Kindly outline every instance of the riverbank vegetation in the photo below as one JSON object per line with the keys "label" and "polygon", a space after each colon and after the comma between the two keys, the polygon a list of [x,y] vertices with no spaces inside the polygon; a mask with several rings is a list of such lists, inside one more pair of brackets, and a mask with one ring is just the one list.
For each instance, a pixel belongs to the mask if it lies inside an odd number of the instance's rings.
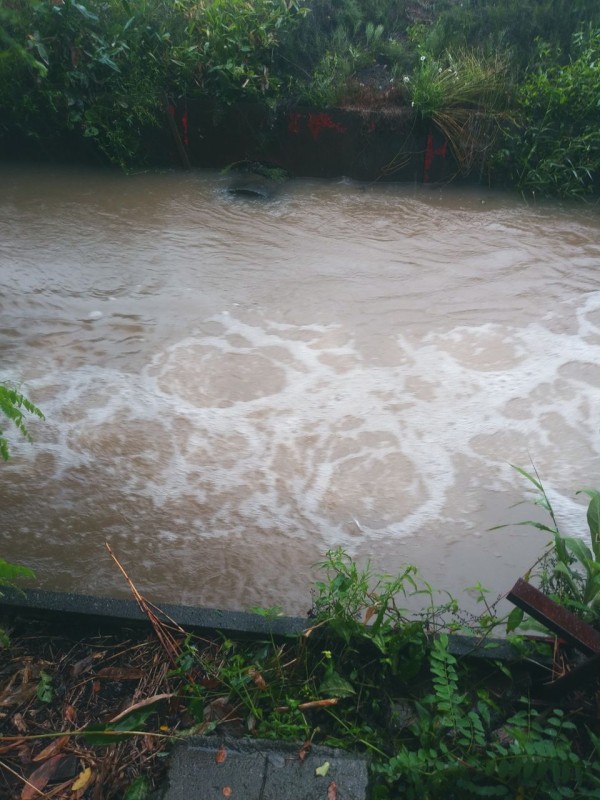
{"label": "riverbank vegetation", "polygon": [[293,106],[375,108],[388,113],[402,109],[439,128],[448,139],[462,174],[473,170],[510,183],[525,193],[582,197],[598,190],[600,146],[597,122],[600,79],[600,11],[596,0],[444,0],[434,3],[423,0],[256,0],[250,4],[231,0],[81,0],[9,0],[0,11],[0,143],[6,151],[19,149],[49,157],[75,151],[81,156],[100,157],[125,168],[141,167],[160,147],[170,105],[203,98],[216,115],[238,101],[261,102],[276,110]]}
{"label": "riverbank vegetation", "polygon": [[[3,787],[13,797],[77,797],[84,800],[147,798],[162,777],[169,746],[194,734],[221,734],[295,741],[301,762],[314,743],[328,744],[367,754],[371,761],[371,800],[406,798],[442,800],[488,797],[526,800],[600,797],[600,727],[597,713],[600,691],[597,678],[550,697],[544,688],[577,665],[572,652],[552,636],[529,638],[533,623],[516,610],[501,615],[480,586],[473,587],[483,606],[477,618],[460,610],[456,601],[433,590],[410,565],[398,576],[376,575],[368,565],[361,569],[341,548],[327,552],[313,589],[313,608],[302,635],[234,639],[215,633],[211,638],[186,632],[142,597],[115,557],[155,632],[150,640],[131,629],[110,635],[83,628],[77,635],[54,624],[9,616],[14,635],[0,666],[0,756]],[[530,572],[529,579],[541,586],[547,595],[597,626],[600,619],[600,492],[587,490],[590,543],[560,534],[552,507],[537,475],[520,470],[536,491],[535,502],[547,511],[548,522],[526,522],[552,537],[549,549]],[[510,633],[504,644],[492,636],[503,630]],[[266,617],[278,610],[262,610]]]}
{"label": "riverbank vegetation", "polygon": [[[21,435],[27,440],[32,441],[29,432],[26,422],[26,413],[44,420],[43,412],[22,393],[16,388],[6,383],[0,383],[0,413],[5,421],[14,425]],[[0,558],[0,597],[2,596],[1,587],[15,587],[18,580],[35,577],[34,573],[29,568],[19,565],[15,565]],[[9,457],[9,441],[5,433],[4,424],[0,422],[0,457],[6,462]],[[0,648],[8,643],[8,639],[4,629],[0,625]]]}

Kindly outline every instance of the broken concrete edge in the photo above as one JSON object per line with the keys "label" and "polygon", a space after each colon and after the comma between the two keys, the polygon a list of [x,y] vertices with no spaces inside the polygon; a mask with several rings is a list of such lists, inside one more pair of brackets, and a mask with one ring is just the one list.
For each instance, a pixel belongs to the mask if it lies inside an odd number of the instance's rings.
{"label": "broken concrete edge", "polygon": [[[44,620],[67,627],[82,626],[88,631],[92,626],[101,630],[112,631],[125,626],[150,627],[150,622],[135,600],[31,589],[24,592],[4,586],[0,600],[0,616]],[[232,638],[289,638],[299,636],[311,626],[312,619],[305,617],[261,615],[254,612],[229,610],[162,603],[153,610],[161,612],[188,632],[209,635],[218,632]],[[454,634],[449,634],[449,650],[455,657],[484,659],[512,663],[523,661],[528,655],[524,646],[517,647],[505,639]]]}

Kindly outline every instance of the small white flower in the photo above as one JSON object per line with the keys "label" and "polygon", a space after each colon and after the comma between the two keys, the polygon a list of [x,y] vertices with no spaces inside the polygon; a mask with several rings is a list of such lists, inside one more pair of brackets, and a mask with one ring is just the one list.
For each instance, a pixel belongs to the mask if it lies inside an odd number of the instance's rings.
{"label": "small white flower", "polygon": [[410,81],[410,77],[408,76],[404,76],[403,78],[403,82],[405,83],[409,83]]}
{"label": "small white flower", "polygon": [[420,58],[420,61],[423,62],[426,60],[426,56],[424,55],[423,54]]}

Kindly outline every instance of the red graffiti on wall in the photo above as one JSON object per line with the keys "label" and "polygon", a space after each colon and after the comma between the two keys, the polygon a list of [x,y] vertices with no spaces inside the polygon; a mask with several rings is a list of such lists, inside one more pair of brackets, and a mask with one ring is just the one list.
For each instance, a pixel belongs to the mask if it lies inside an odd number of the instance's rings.
{"label": "red graffiti on wall", "polygon": [[187,147],[189,143],[188,136],[188,120],[187,109],[182,116],[181,120],[183,133],[183,141],[185,146]]}
{"label": "red graffiti on wall", "polygon": [[447,142],[444,140],[443,144],[437,147],[434,146],[433,133],[429,132],[427,141],[427,145],[424,159],[423,170],[423,182],[428,183],[430,179],[430,170],[435,156],[440,156],[444,162],[447,154]]}
{"label": "red graffiti on wall", "polygon": [[308,123],[308,127],[312,137],[316,142],[324,129],[329,129],[334,130],[341,134],[345,134],[347,129],[342,125],[335,122],[327,113],[323,112],[318,114],[309,114]]}

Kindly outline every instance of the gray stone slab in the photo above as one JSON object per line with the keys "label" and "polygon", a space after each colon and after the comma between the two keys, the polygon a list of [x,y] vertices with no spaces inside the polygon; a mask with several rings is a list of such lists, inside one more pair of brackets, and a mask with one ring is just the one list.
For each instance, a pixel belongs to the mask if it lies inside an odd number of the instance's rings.
{"label": "gray stone slab", "polygon": [[173,752],[169,766],[166,789],[162,796],[163,800],[221,800],[229,796],[233,800],[260,800],[266,774],[266,760],[263,752],[245,752],[227,746],[225,760],[219,764],[216,758],[219,748],[196,743],[177,747]]}
{"label": "gray stone slab", "polygon": [[[267,775],[264,788],[259,800],[281,800],[286,797],[295,800],[327,800],[330,784],[335,783],[335,790],[330,793],[338,800],[364,800],[367,796],[368,774],[368,765],[367,760],[339,750],[320,747],[313,748],[303,762],[297,756],[298,746],[293,753],[273,752],[267,758]],[[329,764],[326,776],[317,775],[315,769]]]}
{"label": "gray stone slab", "polygon": [[[257,740],[214,737],[195,737],[186,744],[177,746],[172,754],[165,787],[159,796],[161,800],[222,800],[225,796],[235,800],[328,800],[328,792],[338,800],[365,800],[367,796],[368,776],[368,759],[335,749],[314,746],[303,761],[298,756],[300,745]],[[327,775],[317,775],[315,770],[328,763]],[[222,746],[225,752],[225,759],[221,761],[217,756]]]}

